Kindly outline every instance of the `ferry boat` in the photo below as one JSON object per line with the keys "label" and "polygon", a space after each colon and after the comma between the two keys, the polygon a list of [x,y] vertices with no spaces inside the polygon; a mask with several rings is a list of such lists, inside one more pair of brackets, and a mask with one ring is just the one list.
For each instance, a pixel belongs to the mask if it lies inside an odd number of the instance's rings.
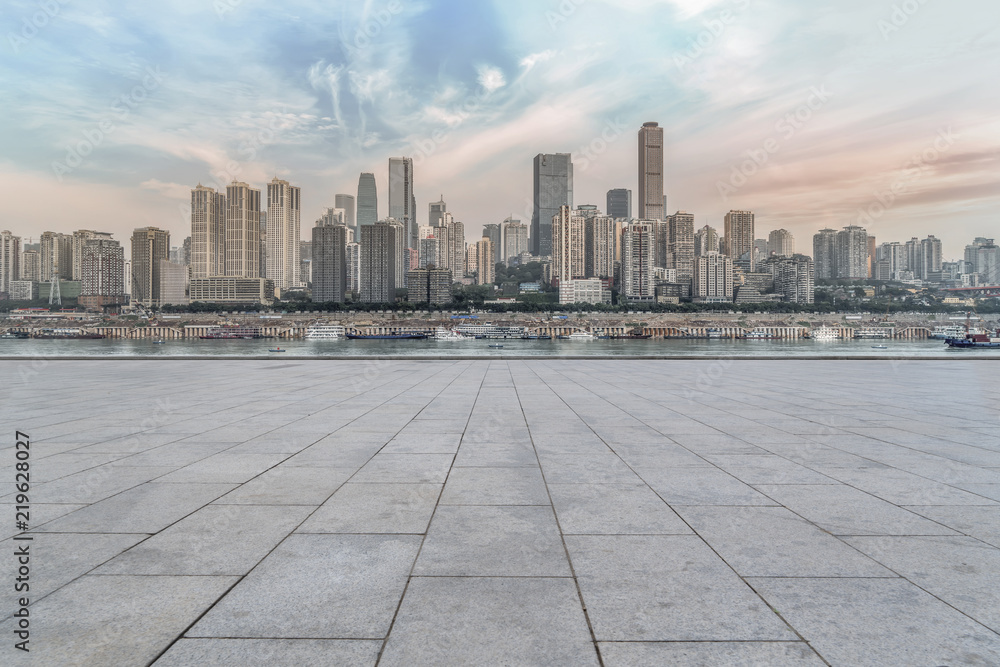
{"label": "ferry boat", "polygon": [[943,326],[935,327],[927,338],[943,340],[958,338],[964,338],[966,333],[973,334],[984,334],[989,332],[980,328],[969,327],[967,331],[965,326],[958,325],[952,326]]}
{"label": "ferry boat", "polygon": [[827,341],[840,339],[841,335],[838,329],[830,327],[820,327],[810,332],[810,338],[813,340]]}
{"label": "ferry boat", "polygon": [[546,334],[530,334],[526,333],[519,337],[523,340],[551,340],[553,336]]}
{"label": "ferry boat", "polygon": [[852,336],[857,339],[888,339],[892,337],[893,329],[885,327],[862,327],[855,330]]}
{"label": "ferry boat", "polygon": [[428,334],[421,332],[406,332],[408,333],[385,334],[369,334],[347,333],[345,338],[353,340],[419,340],[428,339]]}
{"label": "ferry boat", "polygon": [[772,333],[759,330],[752,330],[743,335],[739,336],[737,338],[748,340],[754,340],[775,339],[779,337]]}
{"label": "ferry boat", "polygon": [[0,334],[0,339],[15,339],[19,340],[28,339],[32,336],[27,332],[21,331],[9,331],[1,335]]}
{"label": "ferry boat", "polygon": [[567,335],[559,335],[558,338],[564,340],[575,340],[579,341],[588,340],[594,340],[595,338],[594,334],[590,332],[584,331],[576,331],[571,334]]}
{"label": "ferry boat", "polygon": [[339,325],[317,324],[307,328],[304,338],[307,340],[337,340],[345,336],[345,327]]}
{"label": "ferry boat", "polygon": [[83,330],[75,328],[44,328],[35,332],[33,337],[37,339],[57,339],[61,340],[84,339],[103,339],[106,337],[101,334],[85,333]]}
{"label": "ferry boat", "polygon": [[448,341],[464,340],[466,337],[455,331],[448,330],[440,326],[436,331],[433,337],[435,340]]}
{"label": "ferry boat", "polygon": [[514,326],[504,326],[486,323],[482,324],[461,324],[453,330],[461,335],[478,339],[506,339],[521,338],[526,335],[526,331],[524,327]]}
{"label": "ferry boat", "polygon": [[949,347],[954,348],[966,349],[971,348],[1000,348],[1000,330],[992,333],[969,333],[961,337],[947,339],[945,342]]}
{"label": "ferry boat", "polygon": [[210,329],[205,335],[198,336],[200,339],[219,340],[252,339],[259,339],[264,337],[260,327],[241,325],[224,325]]}
{"label": "ferry boat", "polygon": [[721,330],[722,329],[716,328],[709,328],[707,331],[708,338],[713,339],[718,339],[730,337]]}

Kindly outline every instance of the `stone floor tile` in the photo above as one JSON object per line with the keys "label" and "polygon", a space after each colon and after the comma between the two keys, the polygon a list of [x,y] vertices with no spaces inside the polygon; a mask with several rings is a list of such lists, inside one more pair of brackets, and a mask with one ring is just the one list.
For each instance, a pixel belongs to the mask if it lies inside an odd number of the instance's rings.
{"label": "stone floor tile", "polygon": [[560,526],[564,534],[688,534],[692,532],[676,513],[645,484],[550,484],[549,489]]}
{"label": "stone floor tile", "polygon": [[303,533],[425,533],[441,491],[441,484],[403,484],[347,483],[341,487],[305,521],[297,531]]}
{"label": "stone floor tile", "polygon": [[216,500],[214,504],[306,505],[320,505],[356,472],[356,468],[296,467],[279,464]]}
{"label": "stone floor tile", "polygon": [[541,473],[538,468],[514,467],[487,468],[483,467],[454,468],[449,476],[440,501],[442,505],[550,505],[549,499]]}
{"label": "stone floor tile", "polygon": [[718,667],[723,665],[735,667],[819,667],[826,664],[805,642],[601,642],[599,646],[605,667],[662,667],[668,665],[675,667]]}
{"label": "stone floor tile", "polygon": [[382,641],[368,640],[282,639],[246,639],[182,638],[172,645],[169,650],[154,663],[155,667],[229,667],[233,665],[244,667],[271,667],[275,665],[295,665],[299,667],[375,667]]}

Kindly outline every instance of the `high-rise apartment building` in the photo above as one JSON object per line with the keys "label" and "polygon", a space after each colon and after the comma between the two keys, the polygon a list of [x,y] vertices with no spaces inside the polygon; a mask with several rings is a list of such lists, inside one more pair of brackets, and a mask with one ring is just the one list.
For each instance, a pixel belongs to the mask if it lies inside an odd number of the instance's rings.
{"label": "high-rise apartment building", "polygon": [[693,275],[693,267],[695,255],[694,248],[694,216],[688,212],[679,211],[667,218],[667,243],[670,260],[668,268],[672,268],[676,270],[677,281],[683,283],[691,282]]}
{"label": "high-rise apartment building", "polygon": [[799,254],[793,254],[789,256],[779,254],[769,261],[774,283],[774,292],[784,296],[786,302],[801,303],[814,303],[814,263],[810,257]]}
{"label": "high-rise apartment building", "polygon": [[[378,220],[377,192],[376,181],[373,173],[364,172],[360,174],[358,187],[357,202],[357,212],[356,219],[358,227],[375,224]],[[360,240],[360,236],[356,236],[356,239]]]}
{"label": "high-rise apartment building", "polygon": [[628,220],[632,219],[632,191],[624,188],[615,188],[607,191],[606,200],[606,207],[607,215],[612,218]]}
{"label": "high-rise apartment building", "polygon": [[8,230],[0,232],[0,293],[9,295],[11,290],[11,283],[20,280],[21,242],[20,237],[14,235]]}
{"label": "high-rise apartment building", "polygon": [[112,234],[108,232],[100,232],[92,230],[79,230],[72,233],[72,280],[79,281],[82,279],[82,265],[83,245],[87,240],[96,239],[104,239],[109,240],[112,238]]}
{"label": "high-rise apartment building", "polygon": [[124,266],[124,251],[119,242],[108,239],[94,239],[85,241],[81,248],[81,293],[78,303],[88,308],[96,309],[125,303]]}
{"label": "high-rise apartment building", "polygon": [[922,272],[918,277],[923,280],[931,280],[935,278],[939,278],[942,268],[942,247],[941,240],[931,235],[921,241],[921,248],[920,246],[921,258],[920,267]]}
{"label": "high-rise apartment building", "polygon": [[48,231],[42,233],[39,244],[41,255],[41,281],[49,281],[54,272],[62,280],[72,280],[72,236]]}
{"label": "high-rise apartment building", "polygon": [[509,217],[502,222],[502,234],[501,234],[503,246],[500,255],[500,260],[509,264],[512,260],[529,251],[528,228],[520,220]]}
{"label": "high-rise apartment building", "polygon": [[438,267],[441,255],[440,244],[440,239],[437,238],[436,233],[444,228],[429,226],[420,226],[419,233],[418,268]]}
{"label": "high-rise apartment building", "polygon": [[623,226],[621,244],[622,249],[620,294],[628,301],[651,301],[655,298],[654,269],[655,241],[655,232],[653,223],[649,221],[633,221]]}
{"label": "high-rise apartment building", "polygon": [[533,208],[530,237],[531,253],[537,256],[551,256],[553,252],[552,221],[562,205],[573,209],[573,166],[570,154],[562,153],[556,154],[539,154],[535,156],[533,166]]}
{"label": "high-rise apartment building", "polygon": [[837,232],[834,257],[834,277],[842,279],[865,279],[869,276],[868,255],[869,250],[868,233],[864,228],[852,225],[844,228],[841,232]]}
{"label": "high-rise apartment building", "polygon": [[717,230],[706,224],[696,232],[694,238],[694,251],[696,256],[703,256],[710,252],[717,252],[720,250],[719,237]]}
{"label": "high-rise apartment building", "polygon": [[448,269],[420,268],[409,272],[407,279],[407,301],[414,303],[426,303],[432,305],[448,304],[452,299],[451,291],[452,283],[452,272]]}
{"label": "high-rise apartment building", "polygon": [[138,303],[148,307],[160,304],[160,280],[161,260],[169,261],[169,232],[153,227],[135,228],[131,237],[131,299],[133,303]]}
{"label": "high-rise apartment building", "polygon": [[354,196],[349,194],[335,194],[334,207],[344,211],[345,223],[349,230],[354,234],[354,238],[357,238],[356,200]]}
{"label": "high-rise apartment building", "polygon": [[725,241],[724,253],[735,262],[749,253],[749,270],[753,271],[755,267],[754,256],[754,214],[750,211],[740,211],[732,210],[726,214],[724,231]]}
{"label": "high-rise apartment building", "polygon": [[703,256],[697,258],[694,263],[694,269],[692,283],[692,297],[698,300],[723,300],[732,301],[734,294],[733,271],[733,260],[724,254],[711,252]]}
{"label": "high-rise apartment building", "polygon": [[401,288],[405,287],[406,274],[409,269],[409,257],[408,252],[406,227],[399,221],[391,217],[386,219],[387,224],[391,226],[395,234],[395,239],[394,250],[396,254],[395,259],[394,279],[396,288]]}
{"label": "high-rise apartment building", "polygon": [[638,208],[637,217],[642,220],[664,220],[666,208],[663,171],[664,165],[664,140],[663,129],[655,122],[645,122],[638,132]]}
{"label": "high-rise apartment building", "polygon": [[[406,247],[415,248],[418,240],[417,223],[414,207],[414,183],[413,160],[407,157],[389,158],[389,217],[402,224],[406,233]],[[405,274],[399,278],[405,281]]]}
{"label": "high-rise apartment building", "polygon": [[1000,247],[991,239],[976,237],[972,244],[965,246],[964,258],[968,271],[976,276],[976,283],[989,286],[1000,284]]}
{"label": "high-rise apartment building", "polygon": [[[226,199],[226,238],[225,275],[230,277],[249,278],[261,278],[261,272],[261,191],[245,183],[235,181],[227,186]],[[137,268],[133,264],[133,272]]]}
{"label": "high-rise apartment building", "polygon": [[477,284],[482,285],[490,285],[494,283],[495,279],[495,271],[493,243],[491,238],[485,236],[476,244],[477,254]]}
{"label": "high-rise apartment building", "polygon": [[478,251],[479,253],[478,243],[470,243],[465,250],[465,267],[467,276],[473,276],[478,275]]}
{"label": "high-rise apartment building", "polygon": [[494,254],[492,265],[501,262],[502,242],[502,227],[500,223],[488,223],[484,225],[483,236],[488,237],[491,241]]}
{"label": "high-rise apartment building", "polygon": [[159,288],[158,305],[185,305],[189,303],[189,276],[188,267],[162,258],[159,262]]}
{"label": "high-rise apartment building", "polygon": [[825,279],[832,279],[837,276],[835,271],[836,257],[836,248],[837,230],[826,228],[816,233],[813,238],[813,254],[815,269],[815,276],[816,280]]}
{"label": "high-rise apartment building", "polygon": [[212,188],[199,184],[191,192],[191,275],[194,279],[225,275],[226,224],[226,207],[225,194],[217,192]]}
{"label": "high-rise apartment building", "polygon": [[267,234],[266,243],[267,251],[266,272],[265,277],[273,282],[278,293],[283,291],[302,287],[300,276],[300,238],[301,230],[300,215],[301,203],[300,188],[276,177],[268,184]]}
{"label": "high-rise apartment building", "polygon": [[616,228],[615,219],[609,216],[598,215],[585,218],[584,223],[584,275],[588,278],[614,278],[615,248],[616,241],[615,234]]}
{"label": "high-rise apartment building", "polygon": [[551,222],[552,246],[552,274],[553,282],[585,277],[585,218],[578,211],[574,211],[567,205],[563,205]]}
{"label": "high-rise apartment building", "polygon": [[343,303],[349,282],[348,277],[347,246],[348,226],[340,224],[325,224],[322,218],[312,230],[312,301],[317,302],[332,302]]}
{"label": "high-rise apartment building", "polygon": [[794,237],[788,230],[782,229],[770,231],[767,242],[767,255],[772,256],[789,257],[795,254],[795,248]]}
{"label": "high-rise apartment building", "polygon": [[387,221],[381,221],[374,224],[361,226],[360,261],[360,301],[370,303],[392,303],[395,299],[395,291],[397,282],[395,274],[399,255],[397,251],[398,225]]}
{"label": "high-rise apartment building", "polygon": [[21,253],[19,272],[19,280],[26,281],[37,282],[41,281],[41,258],[39,250],[26,250]]}
{"label": "high-rise apartment building", "polygon": [[347,289],[354,294],[360,294],[360,242],[351,242],[346,245],[347,285]]}
{"label": "high-rise apartment building", "polygon": [[449,213],[446,217],[447,241],[447,255],[448,263],[439,268],[449,268],[456,279],[465,275],[467,271],[472,270],[467,268],[466,263],[467,258],[466,253],[464,223],[453,220]]}

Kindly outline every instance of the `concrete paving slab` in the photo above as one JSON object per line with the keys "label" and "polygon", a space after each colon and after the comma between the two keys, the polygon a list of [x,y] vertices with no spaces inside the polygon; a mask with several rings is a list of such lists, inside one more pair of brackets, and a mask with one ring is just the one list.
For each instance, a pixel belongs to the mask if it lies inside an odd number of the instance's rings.
{"label": "concrete paving slab", "polygon": [[375,667],[382,641],[366,640],[263,639],[238,639],[182,638],[172,645],[169,650],[153,664],[157,667],[228,667],[234,665],[245,667],[270,667],[283,664],[304,667]]}
{"label": "concrete paving slab", "polygon": [[819,667],[826,664],[805,642],[601,642],[599,646],[605,667],[661,667],[668,665],[675,667],[718,667],[724,665],[734,667]]}
{"label": "concrete paving slab", "polygon": [[301,533],[425,533],[441,492],[442,485],[438,484],[370,483],[346,483],[305,521],[297,531]]}
{"label": "concrete paving slab", "polygon": [[549,497],[539,468],[519,467],[488,468],[484,467],[466,467],[453,469],[449,476],[440,501],[442,505],[550,505]]}
{"label": "concrete paving slab", "polygon": [[566,534],[691,534],[691,530],[671,508],[646,485],[634,484],[549,484],[549,489],[562,532]]}

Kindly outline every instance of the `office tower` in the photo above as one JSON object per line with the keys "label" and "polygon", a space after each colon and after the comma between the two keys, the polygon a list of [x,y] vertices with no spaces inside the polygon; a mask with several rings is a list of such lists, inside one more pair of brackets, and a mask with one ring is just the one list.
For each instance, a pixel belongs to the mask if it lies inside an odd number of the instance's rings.
{"label": "office tower", "polygon": [[699,257],[695,260],[692,284],[692,295],[695,299],[724,300],[732,301],[733,297],[733,260],[729,257],[720,253],[711,252],[703,256]]}
{"label": "office tower", "polygon": [[82,256],[83,246],[86,241],[92,239],[103,239],[110,240],[113,234],[106,232],[101,232],[90,230],[77,230],[72,235],[72,281],[80,281],[82,276]]}
{"label": "office tower", "polygon": [[834,258],[834,277],[842,279],[864,279],[868,277],[868,234],[866,230],[858,226],[848,226],[836,234],[836,240]]}
{"label": "office tower", "polygon": [[[417,223],[415,213],[413,209],[414,202],[413,179],[413,158],[403,157],[398,158],[389,158],[389,217],[402,224],[406,233],[405,239],[407,248],[417,247]],[[405,281],[405,276],[399,276],[401,281]]]}
{"label": "office tower", "polygon": [[540,154],[535,156],[533,166],[533,210],[530,235],[531,253],[537,256],[552,256],[552,231],[551,222],[558,213],[561,206],[573,207],[573,167],[570,153]]}
{"label": "office tower", "polygon": [[14,235],[9,231],[0,232],[0,293],[9,294],[11,283],[20,280],[21,242],[20,237]]}
{"label": "office tower", "polygon": [[868,235],[868,254],[867,259],[868,277],[872,279],[877,252],[876,237],[872,235]]}
{"label": "office tower", "polygon": [[508,216],[502,224],[502,231],[503,247],[501,251],[501,261],[508,263],[529,250],[528,233],[528,228],[518,220]]}
{"label": "office tower", "polygon": [[775,293],[783,295],[786,302],[801,303],[814,303],[814,263],[810,257],[799,254],[793,254],[789,256],[783,255],[777,256],[769,262],[774,282]]}
{"label": "office tower", "polygon": [[709,252],[718,252],[720,249],[718,231],[708,225],[706,225],[697,231],[694,238],[694,251],[696,256],[701,256],[705,255]]}
{"label": "office tower", "polygon": [[442,194],[440,200],[429,204],[429,210],[428,225],[434,227],[444,226],[444,217],[447,212],[447,207]]}
{"label": "office tower", "polygon": [[169,232],[153,227],[135,228],[131,237],[131,301],[148,307],[160,304],[160,260],[169,261]]}
{"label": "office tower", "polygon": [[784,229],[770,231],[767,242],[767,255],[772,256],[787,257],[795,254],[795,246],[793,234]]}
{"label": "office tower", "polygon": [[561,281],[585,277],[585,219],[578,211],[574,211],[567,205],[563,205],[551,222],[552,254],[552,278],[554,283]]}
{"label": "office tower", "polygon": [[41,265],[40,252],[37,250],[28,250],[21,253],[19,272],[19,279],[23,281],[28,281],[37,282],[41,281]]}
{"label": "office tower", "polygon": [[230,277],[247,278],[261,278],[261,254],[263,250],[261,243],[261,229],[260,190],[252,187],[245,183],[235,181],[227,186],[226,199],[226,240],[225,275]]}
{"label": "office tower", "polygon": [[360,294],[360,242],[351,242],[346,245],[345,253],[347,270],[347,290],[355,294]]}
{"label": "office tower", "polygon": [[614,278],[615,224],[615,219],[609,216],[593,216],[585,219],[584,224],[584,275],[588,278]]}
{"label": "office tower", "polygon": [[437,305],[449,303],[452,299],[451,291],[452,281],[452,275],[450,269],[419,268],[409,272],[407,278],[407,301],[414,303],[425,303],[431,305]]}
{"label": "office tower", "polygon": [[344,211],[346,226],[355,233],[356,238],[357,229],[356,206],[355,196],[348,194],[336,194],[334,200],[334,207]]}
{"label": "office tower", "polygon": [[663,172],[664,158],[664,140],[663,129],[655,122],[645,122],[638,133],[638,208],[637,217],[642,220],[663,220],[665,216],[665,204]]}
{"label": "office tower", "polygon": [[191,276],[195,279],[213,276],[225,275],[226,221],[226,206],[225,195],[199,183],[191,192]]}
{"label": "office tower", "polygon": [[483,236],[487,237],[491,240],[494,253],[492,264],[494,265],[501,261],[502,242],[502,226],[498,223],[489,223],[484,225]]}
{"label": "office tower", "polygon": [[81,295],[78,303],[88,308],[96,309],[125,303],[124,266],[124,251],[119,242],[107,239],[94,239],[85,241],[81,248]]}
{"label": "office tower", "polygon": [[632,218],[632,191],[624,188],[607,190],[606,201],[606,209],[608,217],[629,220]]}
{"label": "office tower", "polygon": [[465,265],[466,275],[471,277],[478,274],[478,243],[472,243],[465,249]]}
{"label": "office tower", "polygon": [[190,236],[184,238],[184,240],[181,247],[182,263],[190,267],[191,261],[191,254],[192,240]]}
{"label": "office tower", "polygon": [[820,230],[813,238],[813,253],[815,269],[815,276],[816,280],[827,279],[835,278],[836,246],[837,231],[829,228]]}
{"label": "office tower", "polygon": [[[311,241],[300,241],[300,265],[299,280],[302,285],[309,286],[312,282],[312,245]],[[345,229],[345,246],[346,244],[346,237],[349,236],[349,230]]]}
{"label": "office tower", "polygon": [[466,263],[467,257],[465,243],[464,223],[458,221],[454,221],[449,214],[446,219],[446,225],[448,237],[447,242],[447,253],[448,263],[440,268],[448,268],[452,270],[453,276],[457,279],[464,276],[466,272],[472,270],[467,268]]}
{"label": "office tower", "polygon": [[654,271],[655,233],[653,223],[646,221],[634,221],[625,225],[622,230],[622,242],[621,281],[620,292],[627,301],[651,301],[655,298]]}
{"label": "office tower", "polygon": [[378,219],[377,194],[377,190],[375,178],[373,173],[365,172],[360,174],[358,187],[357,202],[357,212],[356,219],[358,227],[375,224]]}
{"label": "office tower", "polygon": [[749,271],[753,271],[755,262],[753,257],[754,243],[754,214],[750,211],[739,211],[731,210],[725,217],[725,225],[724,229],[725,241],[724,253],[733,261],[740,260],[745,254],[749,253],[750,257]]}
{"label": "office tower", "polygon": [[266,272],[265,277],[273,281],[276,289],[280,292],[301,287],[300,274],[300,210],[301,206],[300,188],[276,177],[267,186],[268,200],[266,245],[267,249]]}
{"label": "office tower", "polygon": [[393,274],[396,288],[401,288],[405,287],[405,277],[408,270],[407,236],[405,226],[400,222],[390,217],[385,222],[391,226],[396,236],[394,245],[395,257],[395,266]]}
{"label": "office tower", "polygon": [[476,245],[477,251],[477,284],[484,285],[490,285],[494,283],[495,279],[495,271],[493,241],[488,237],[484,236]]}
{"label": "office tower", "polygon": [[932,235],[921,241],[921,250],[923,275],[917,276],[923,280],[930,280],[937,279],[942,269],[942,247],[941,240]]}
{"label": "office tower", "polygon": [[669,254],[671,259],[669,263],[676,271],[677,282],[684,283],[690,282],[693,276],[694,250],[694,216],[688,212],[679,211],[668,217],[668,232],[667,237]]}
{"label": "office tower", "polygon": [[184,265],[175,263],[162,258],[159,262],[159,279],[160,283],[159,290],[158,305],[185,305],[189,303],[188,292],[188,267]]}
{"label": "office tower", "polygon": [[395,274],[398,255],[396,247],[398,235],[398,226],[386,221],[380,221],[373,224],[361,226],[360,259],[360,301],[370,303],[392,303],[395,299],[395,290],[397,282]]}
{"label": "office tower", "polygon": [[39,241],[41,256],[41,281],[48,281],[54,273],[64,280],[70,280],[72,276],[72,237],[61,233],[49,232],[43,232]]}
{"label": "office tower", "polygon": [[347,236],[348,228],[342,224],[326,224],[322,218],[312,230],[312,301],[317,302],[332,302],[343,303],[348,286]]}

